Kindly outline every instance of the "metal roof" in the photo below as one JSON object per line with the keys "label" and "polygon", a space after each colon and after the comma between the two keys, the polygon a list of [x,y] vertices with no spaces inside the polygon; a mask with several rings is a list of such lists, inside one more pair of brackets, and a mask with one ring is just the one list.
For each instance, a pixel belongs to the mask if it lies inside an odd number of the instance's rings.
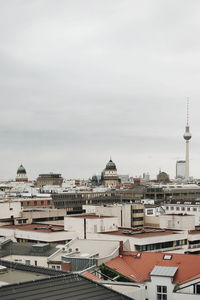
{"label": "metal roof", "polygon": [[178,268],[179,267],[165,266],[155,266],[151,272],[150,275],[157,276],[172,277],[174,276]]}
{"label": "metal roof", "polygon": [[66,299],[75,300],[92,299],[99,300],[112,299],[118,300],[133,299],[121,294],[103,286],[98,283],[84,277],[78,274],[69,274],[38,280],[4,286],[0,288],[0,299],[5,300],[11,299],[20,300],[36,300],[34,299],[41,300],[57,300]]}

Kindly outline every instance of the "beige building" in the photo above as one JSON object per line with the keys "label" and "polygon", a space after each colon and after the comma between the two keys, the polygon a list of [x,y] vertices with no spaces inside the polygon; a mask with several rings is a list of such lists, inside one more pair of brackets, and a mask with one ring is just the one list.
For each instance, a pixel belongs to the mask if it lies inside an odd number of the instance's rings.
{"label": "beige building", "polygon": [[37,187],[41,187],[47,185],[53,185],[62,186],[63,180],[62,176],[60,175],[62,174],[52,173],[52,172],[48,174],[39,174],[39,175],[36,181],[36,185]]}

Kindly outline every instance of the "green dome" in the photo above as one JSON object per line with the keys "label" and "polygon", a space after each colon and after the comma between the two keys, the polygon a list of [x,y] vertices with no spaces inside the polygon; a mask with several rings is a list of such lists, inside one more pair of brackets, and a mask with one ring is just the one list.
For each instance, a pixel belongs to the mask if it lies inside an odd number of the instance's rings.
{"label": "green dome", "polygon": [[22,164],[21,164],[17,171],[17,174],[26,174],[26,171]]}
{"label": "green dome", "polygon": [[116,167],[115,163],[110,159],[110,160],[107,164],[105,170],[117,170]]}

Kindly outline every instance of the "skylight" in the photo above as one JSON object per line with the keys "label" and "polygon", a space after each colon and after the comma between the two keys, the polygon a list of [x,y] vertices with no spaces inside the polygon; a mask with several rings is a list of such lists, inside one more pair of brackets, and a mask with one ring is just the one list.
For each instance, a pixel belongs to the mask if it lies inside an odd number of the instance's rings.
{"label": "skylight", "polygon": [[172,259],[172,255],[165,254],[163,257],[164,260],[171,260]]}

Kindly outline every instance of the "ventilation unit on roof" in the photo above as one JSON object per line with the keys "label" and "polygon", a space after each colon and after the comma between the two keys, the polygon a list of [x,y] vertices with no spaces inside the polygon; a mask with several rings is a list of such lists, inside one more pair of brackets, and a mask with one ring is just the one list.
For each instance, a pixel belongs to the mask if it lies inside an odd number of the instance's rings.
{"label": "ventilation unit on roof", "polygon": [[137,252],[139,253],[137,253],[133,256],[136,258],[140,258],[141,257],[141,253]]}
{"label": "ventilation unit on roof", "polygon": [[72,248],[67,249],[70,251],[68,252],[72,252],[73,251]]}
{"label": "ventilation unit on roof", "polygon": [[79,248],[75,248],[76,253],[77,252],[80,252],[80,249]]}

